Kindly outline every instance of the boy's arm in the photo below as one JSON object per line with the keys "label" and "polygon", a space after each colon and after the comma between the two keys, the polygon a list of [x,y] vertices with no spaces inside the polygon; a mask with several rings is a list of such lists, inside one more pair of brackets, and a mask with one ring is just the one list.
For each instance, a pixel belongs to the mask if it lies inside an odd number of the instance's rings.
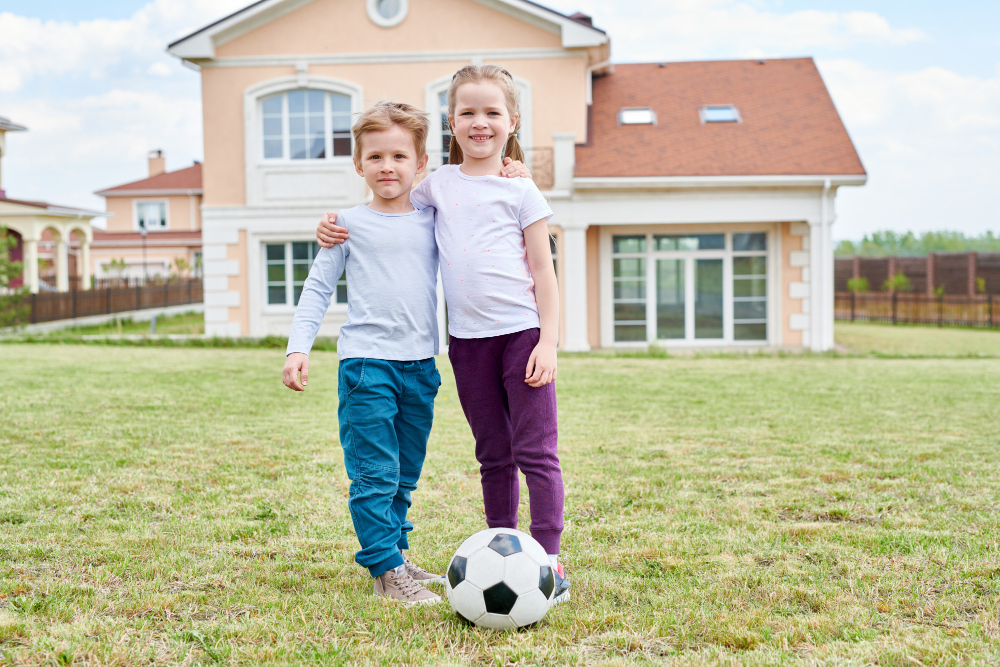
{"label": "boy's arm", "polygon": [[525,382],[534,387],[540,387],[555,380],[557,373],[557,338],[559,307],[558,285],[555,274],[550,250],[547,218],[542,218],[530,224],[523,229],[523,233],[528,265],[533,281],[540,322],[540,339],[530,355],[526,369]]}
{"label": "boy's arm", "polygon": [[[308,355],[336,288],[337,283],[344,270],[349,252],[346,245],[340,245],[334,248],[321,250],[315,259],[303,287],[295,313],[286,350],[286,361],[282,379],[286,385],[295,390],[302,391],[308,376]],[[297,382],[299,373],[302,373],[302,385]]]}

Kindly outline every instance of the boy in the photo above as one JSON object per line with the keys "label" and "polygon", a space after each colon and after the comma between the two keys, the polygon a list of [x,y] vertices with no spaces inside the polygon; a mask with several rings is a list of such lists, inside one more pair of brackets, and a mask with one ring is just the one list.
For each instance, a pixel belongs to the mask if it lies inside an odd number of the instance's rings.
{"label": "boy", "polygon": [[407,534],[414,526],[405,518],[423,465],[440,379],[433,357],[439,353],[436,292],[438,260],[434,234],[434,209],[415,210],[409,200],[414,178],[426,168],[428,158],[424,150],[428,129],[427,115],[408,104],[382,102],[363,113],[353,127],[355,167],[374,194],[371,204],[342,211],[339,216],[350,223],[351,240],[319,252],[304,285],[293,322],[283,374],[284,385],[303,392],[308,376],[308,354],[339,278],[346,269],[349,286],[348,321],[341,328],[337,347],[340,360],[338,383],[340,436],[350,487],[348,506],[361,548],[354,559],[374,577],[374,594],[410,604],[440,603],[442,597],[423,587],[430,582],[443,583],[443,576],[431,574],[413,564],[403,553],[408,547]]}

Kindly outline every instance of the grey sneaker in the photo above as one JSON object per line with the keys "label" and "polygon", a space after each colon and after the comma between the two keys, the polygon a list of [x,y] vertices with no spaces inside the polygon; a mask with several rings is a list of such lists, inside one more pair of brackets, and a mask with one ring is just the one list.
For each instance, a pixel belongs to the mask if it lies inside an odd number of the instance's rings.
{"label": "grey sneaker", "polygon": [[436,574],[431,573],[416,565],[402,552],[405,569],[411,578],[418,583],[425,586],[429,584],[439,584],[444,585],[445,581],[444,575]]}
{"label": "grey sneaker", "polygon": [[405,565],[401,565],[394,570],[390,570],[374,579],[374,591],[376,595],[399,601],[407,605],[430,604],[441,602],[441,597],[420,585],[407,573]]}

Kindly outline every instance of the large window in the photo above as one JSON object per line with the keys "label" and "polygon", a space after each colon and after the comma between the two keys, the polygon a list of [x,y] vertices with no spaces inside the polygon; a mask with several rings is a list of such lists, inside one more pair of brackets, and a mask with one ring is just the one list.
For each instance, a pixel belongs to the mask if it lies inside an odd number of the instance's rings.
{"label": "large window", "polygon": [[167,228],[167,206],[166,202],[145,202],[141,201],[136,203],[136,221],[137,229],[144,228],[149,231],[163,230]]}
{"label": "large window", "polygon": [[[292,242],[277,244],[267,244],[265,250],[267,305],[297,305],[306,279],[314,259],[320,250],[317,242]],[[346,272],[338,282],[334,303],[347,304]]]}
{"label": "large window", "polygon": [[613,338],[615,342],[695,341],[767,341],[767,234],[762,232],[674,235],[617,235],[612,237],[612,288]]}
{"label": "large window", "polygon": [[352,156],[351,119],[351,99],[347,95],[316,90],[300,89],[270,96],[262,99],[263,154],[265,159],[317,160],[329,157]]}

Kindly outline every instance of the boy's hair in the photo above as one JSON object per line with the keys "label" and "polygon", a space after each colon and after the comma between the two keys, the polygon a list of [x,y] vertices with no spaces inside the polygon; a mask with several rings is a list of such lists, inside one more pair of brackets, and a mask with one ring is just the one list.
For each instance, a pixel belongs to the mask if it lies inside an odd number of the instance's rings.
{"label": "boy's hair", "polygon": [[368,133],[389,130],[393,125],[397,125],[409,131],[413,137],[418,161],[425,155],[427,138],[429,131],[429,125],[428,114],[409,104],[396,102],[382,101],[361,113],[352,128],[355,146],[353,158],[356,164],[360,164],[362,153],[362,137]]}
{"label": "boy's hair", "polygon": [[[506,143],[503,157],[510,157],[514,160],[524,162],[526,157],[518,141],[517,134],[521,127],[521,116],[519,108],[519,94],[511,74],[504,67],[488,64],[466,65],[455,73],[447,93],[448,110],[449,118],[454,116],[457,89],[463,84],[487,81],[494,83],[503,91],[508,112],[512,116],[517,116],[516,124]],[[463,153],[453,135],[450,143],[449,164],[461,164],[464,160]]]}

